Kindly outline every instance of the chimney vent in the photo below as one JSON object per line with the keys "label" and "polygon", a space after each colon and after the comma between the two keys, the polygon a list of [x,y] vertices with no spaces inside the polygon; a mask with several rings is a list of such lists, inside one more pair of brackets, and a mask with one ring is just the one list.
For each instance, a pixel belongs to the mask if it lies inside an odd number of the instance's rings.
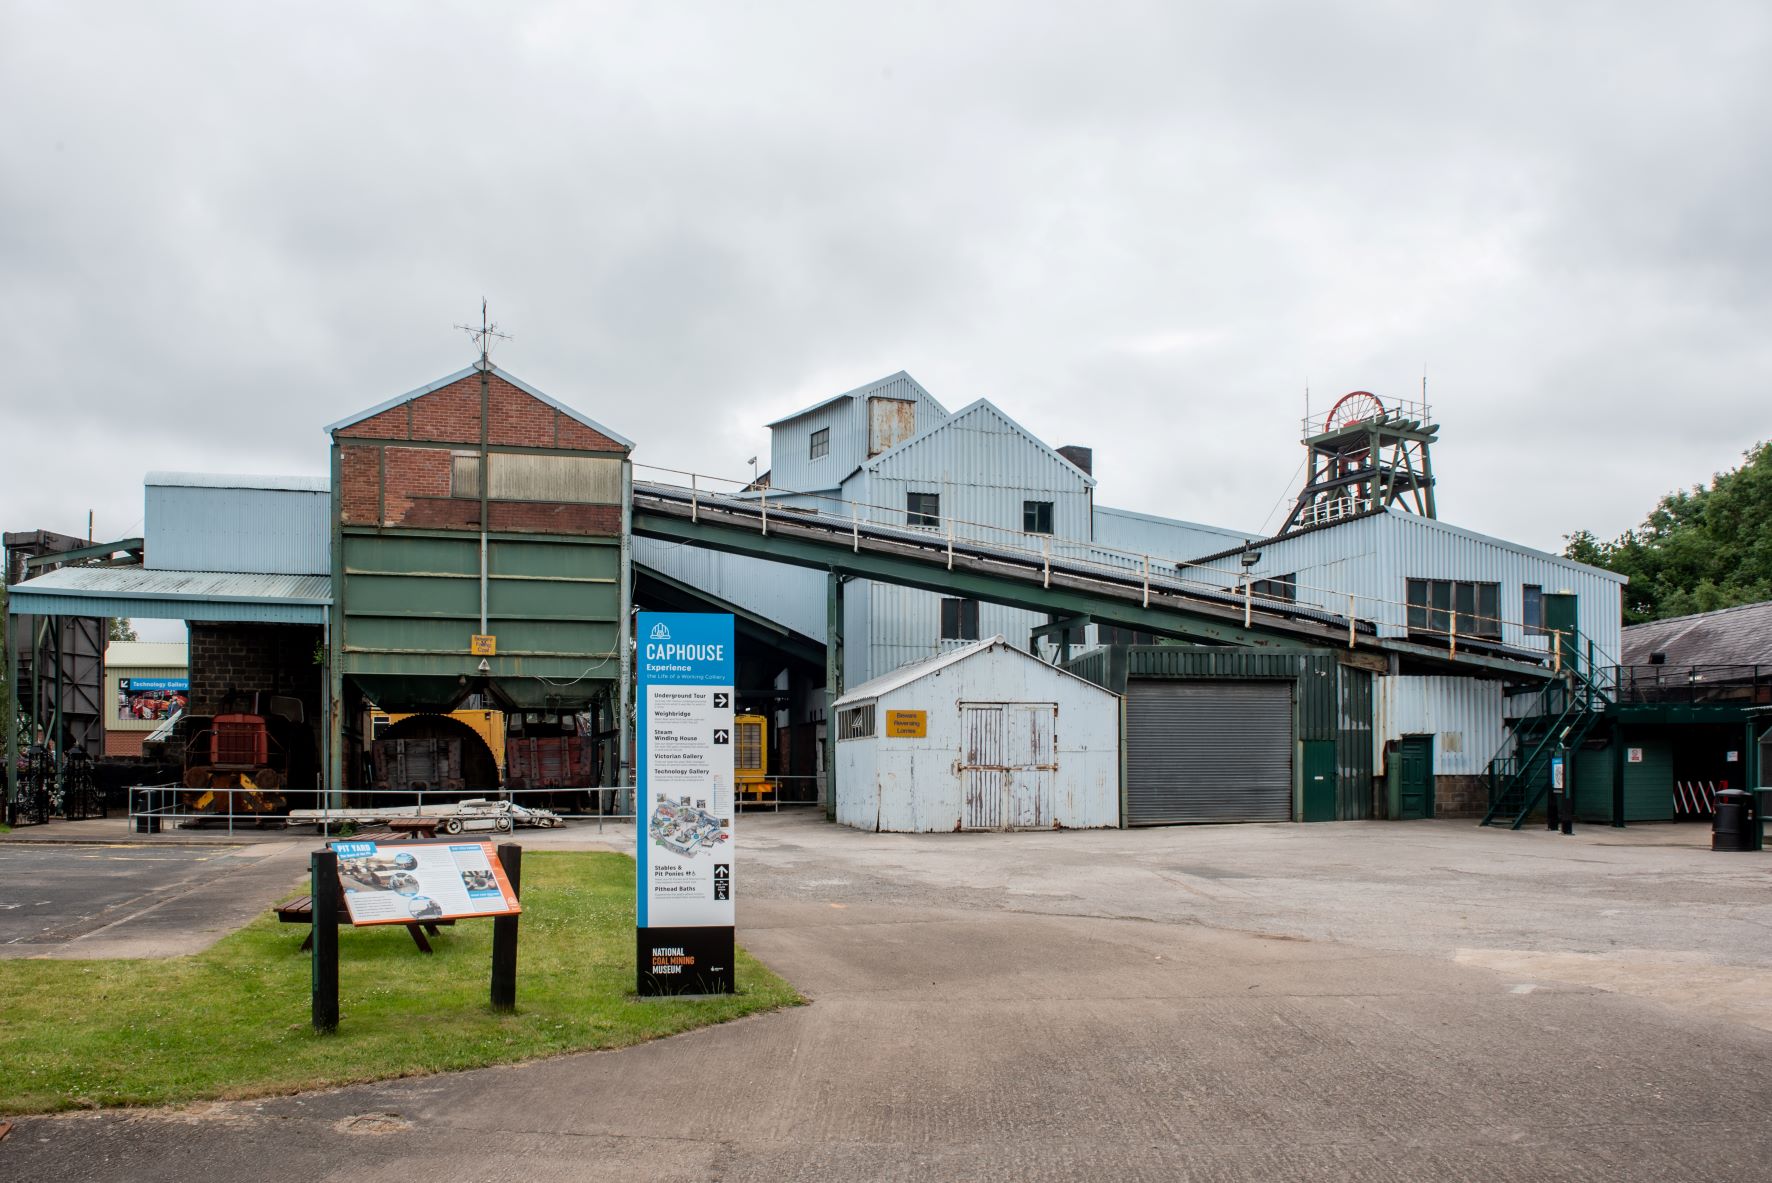
{"label": "chimney vent", "polygon": [[1086,474],[1093,475],[1092,467],[1093,455],[1091,448],[1077,445],[1065,445],[1056,449],[1059,455],[1063,457]]}

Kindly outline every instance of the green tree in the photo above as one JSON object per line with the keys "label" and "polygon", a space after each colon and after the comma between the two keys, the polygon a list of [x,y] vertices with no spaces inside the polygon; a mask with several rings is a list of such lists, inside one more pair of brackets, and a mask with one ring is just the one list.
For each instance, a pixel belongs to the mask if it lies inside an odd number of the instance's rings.
{"label": "green tree", "polygon": [[1624,617],[1627,624],[1690,614],[1772,599],[1772,443],[1762,442],[1746,452],[1742,466],[1715,476],[1709,486],[1697,485],[1665,495],[1638,527],[1607,543],[1599,540],[1585,529],[1568,536],[1564,556],[1623,574],[1631,581],[1624,594]]}
{"label": "green tree", "polygon": [[108,640],[119,642],[133,642],[139,639],[128,618],[110,618],[108,629]]}

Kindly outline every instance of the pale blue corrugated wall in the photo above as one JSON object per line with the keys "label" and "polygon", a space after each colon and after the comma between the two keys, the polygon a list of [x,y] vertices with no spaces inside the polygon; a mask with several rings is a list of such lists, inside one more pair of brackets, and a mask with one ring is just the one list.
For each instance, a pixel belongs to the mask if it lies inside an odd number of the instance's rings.
{"label": "pale blue corrugated wall", "polygon": [[[1523,629],[1522,585],[1537,584],[1546,592],[1570,590],[1578,596],[1579,626],[1609,660],[1618,653],[1621,635],[1621,586],[1615,578],[1571,562],[1414,515],[1385,513],[1259,545],[1261,560],[1252,571],[1256,580],[1296,572],[1299,600],[1339,613],[1347,611],[1347,594],[1355,594],[1357,615],[1378,622],[1382,636],[1405,635],[1407,581],[1414,577],[1499,583],[1504,643],[1521,648],[1544,647],[1544,638],[1528,638]],[[1187,577],[1231,587],[1242,569],[1237,555],[1212,562],[1210,571],[1190,567]]]}
{"label": "pale blue corrugated wall", "polygon": [[330,498],[328,492],[287,490],[150,485],[145,487],[144,536],[146,549],[145,564],[149,569],[254,573],[325,574],[330,572]]}
{"label": "pale blue corrugated wall", "polygon": [[[901,373],[851,392],[827,406],[772,427],[770,467],[772,488],[783,491],[807,491],[834,487],[868,459],[868,400],[871,396],[915,402],[913,432],[924,433],[949,417],[947,411],[906,374]],[[810,457],[810,436],[821,427],[831,430],[829,454],[815,460]]]}

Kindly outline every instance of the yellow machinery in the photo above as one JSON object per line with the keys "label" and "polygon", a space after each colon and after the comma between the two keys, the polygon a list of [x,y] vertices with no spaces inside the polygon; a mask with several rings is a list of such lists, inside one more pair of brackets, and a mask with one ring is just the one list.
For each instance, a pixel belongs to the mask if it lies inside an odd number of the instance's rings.
{"label": "yellow machinery", "polygon": [[738,802],[742,804],[777,800],[776,785],[768,779],[768,729],[765,715],[743,714],[735,717],[734,722],[736,732],[735,759],[735,784]]}
{"label": "yellow machinery", "polygon": [[443,714],[432,712],[418,712],[396,713],[373,711],[370,715],[369,740],[379,739],[387,729],[404,720],[420,715],[433,715],[454,720],[466,726],[482,739],[491,753],[502,779],[506,758],[506,723],[504,712],[485,710],[459,710]]}

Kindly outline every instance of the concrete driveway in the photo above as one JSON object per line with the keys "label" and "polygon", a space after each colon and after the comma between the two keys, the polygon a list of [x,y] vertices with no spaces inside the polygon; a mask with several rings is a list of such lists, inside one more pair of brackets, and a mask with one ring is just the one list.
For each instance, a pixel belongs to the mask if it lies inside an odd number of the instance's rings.
{"label": "concrete driveway", "polygon": [[813,1004],[619,1052],[257,1102],[25,1120],[0,1149],[0,1169],[21,1178],[161,1180],[238,1177],[354,1180],[391,1171],[428,1180],[1245,1179],[1671,1180],[1772,1178],[1772,1034],[1758,1027],[1772,969],[1767,856],[1710,856],[1695,834],[1670,827],[1577,835],[1491,833],[1463,824],[1273,826],[1074,834],[863,836],[788,815],[745,820],[740,938],[813,998]]}

